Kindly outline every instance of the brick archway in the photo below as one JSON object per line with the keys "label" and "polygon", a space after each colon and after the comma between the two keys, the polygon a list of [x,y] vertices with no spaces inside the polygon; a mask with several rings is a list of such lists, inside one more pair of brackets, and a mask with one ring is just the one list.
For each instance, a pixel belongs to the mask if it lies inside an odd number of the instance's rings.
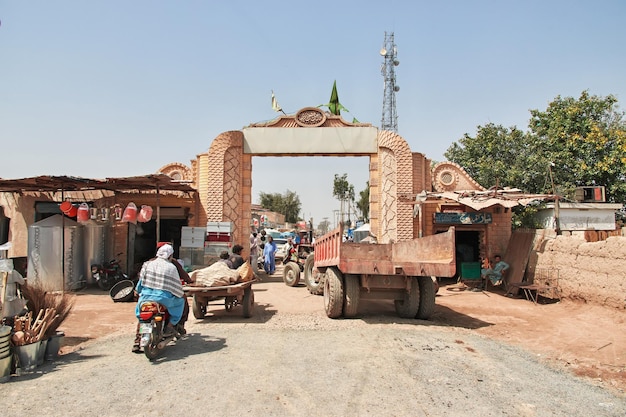
{"label": "brick archway", "polygon": [[268,123],[253,124],[240,131],[224,132],[215,138],[207,153],[198,156],[196,178],[199,197],[205,209],[206,221],[228,221],[234,223],[234,237],[237,242],[247,242],[251,218],[252,156],[369,156],[370,200],[370,217],[371,229],[381,243],[416,238],[412,204],[401,204],[401,196],[408,196],[425,189],[430,191],[429,161],[422,154],[412,153],[407,143],[401,136],[389,131],[381,131],[370,124],[345,122],[341,117],[326,113],[317,108],[304,108],[294,115],[282,116]]}

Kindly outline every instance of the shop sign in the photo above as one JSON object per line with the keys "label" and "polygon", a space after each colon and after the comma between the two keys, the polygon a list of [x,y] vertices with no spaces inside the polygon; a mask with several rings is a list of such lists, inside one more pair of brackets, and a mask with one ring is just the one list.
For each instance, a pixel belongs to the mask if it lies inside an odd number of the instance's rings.
{"label": "shop sign", "polygon": [[471,224],[492,224],[492,217],[491,213],[473,213],[434,213],[434,224],[464,224],[466,225]]}

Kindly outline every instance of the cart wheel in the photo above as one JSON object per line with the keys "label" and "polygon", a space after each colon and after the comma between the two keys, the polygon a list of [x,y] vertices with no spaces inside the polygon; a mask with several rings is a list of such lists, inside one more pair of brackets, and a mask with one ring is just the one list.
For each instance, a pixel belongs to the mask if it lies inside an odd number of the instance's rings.
{"label": "cart wheel", "polygon": [[196,319],[202,319],[205,317],[206,311],[206,301],[203,299],[199,299],[201,298],[194,294],[193,299],[192,310],[193,314]]}
{"label": "cart wheel", "polygon": [[254,293],[251,287],[249,287],[244,290],[243,301],[242,300],[243,313],[243,318],[249,318],[252,316],[254,307]]}
{"label": "cart wheel", "polygon": [[314,266],[314,254],[312,253],[307,256],[304,267],[304,280],[307,287],[310,293],[316,295],[322,295],[324,290],[324,282],[326,274],[319,271]]}
{"label": "cart wheel", "polygon": [[435,284],[433,280],[430,276],[418,276],[419,290],[419,306],[417,314],[415,318],[424,320],[428,320],[434,311],[435,305]]}
{"label": "cart wheel", "polygon": [[225,307],[226,311],[231,311],[237,303],[237,298],[233,296],[226,296],[225,299]]}
{"label": "cart wheel", "polygon": [[394,300],[396,312],[400,317],[405,318],[415,318],[418,312],[420,300],[420,291],[418,281],[415,277],[408,277],[411,281],[411,285],[410,290],[404,293],[403,299],[399,300]]}
{"label": "cart wheel", "polygon": [[284,265],[283,274],[283,280],[286,285],[292,287],[296,286],[300,280],[300,268],[295,262],[289,262]]}
{"label": "cart wheel", "polygon": [[360,296],[359,275],[354,275],[345,275],[344,279],[345,283],[344,290],[345,288],[345,298],[344,302],[343,311],[344,317],[348,318],[355,317],[357,314]]}
{"label": "cart wheel", "polygon": [[326,272],[326,278],[324,284],[324,305],[326,313],[329,318],[338,318],[341,316],[343,307],[343,299],[344,289],[343,289],[341,272],[335,267],[329,267]]}

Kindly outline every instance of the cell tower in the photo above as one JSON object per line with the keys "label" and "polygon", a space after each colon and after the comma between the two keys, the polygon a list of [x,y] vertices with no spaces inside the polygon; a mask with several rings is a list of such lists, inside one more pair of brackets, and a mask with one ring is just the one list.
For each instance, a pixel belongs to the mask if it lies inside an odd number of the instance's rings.
{"label": "cell tower", "polygon": [[381,67],[381,73],[384,79],[384,88],[383,107],[381,125],[381,129],[395,132],[397,133],[398,127],[397,123],[396,102],[395,94],[401,89],[396,84],[395,67],[399,65],[397,58],[397,48],[394,41],[394,32],[389,33],[385,32],[385,38],[383,47],[380,51],[380,55],[384,57],[384,62]]}

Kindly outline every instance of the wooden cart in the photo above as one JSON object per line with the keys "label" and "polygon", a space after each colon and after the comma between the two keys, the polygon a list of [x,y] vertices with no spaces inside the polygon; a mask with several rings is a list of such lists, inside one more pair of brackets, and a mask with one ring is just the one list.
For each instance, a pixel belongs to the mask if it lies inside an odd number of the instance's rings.
{"label": "wooden cart", "polygon": [[209,303],[223,298],[226,311],[230,311],[238,305],[242,305],[243,311],[243,317],[248,318],[252,316],[254,305],[254,294],[251,287],[254,280],[225,286],[208,287],[202,286],[193,286],[187,285],[183,286],[184,291],[186,296],[193,296],[192,311],[195,318],[202,319],[205,317]]}

